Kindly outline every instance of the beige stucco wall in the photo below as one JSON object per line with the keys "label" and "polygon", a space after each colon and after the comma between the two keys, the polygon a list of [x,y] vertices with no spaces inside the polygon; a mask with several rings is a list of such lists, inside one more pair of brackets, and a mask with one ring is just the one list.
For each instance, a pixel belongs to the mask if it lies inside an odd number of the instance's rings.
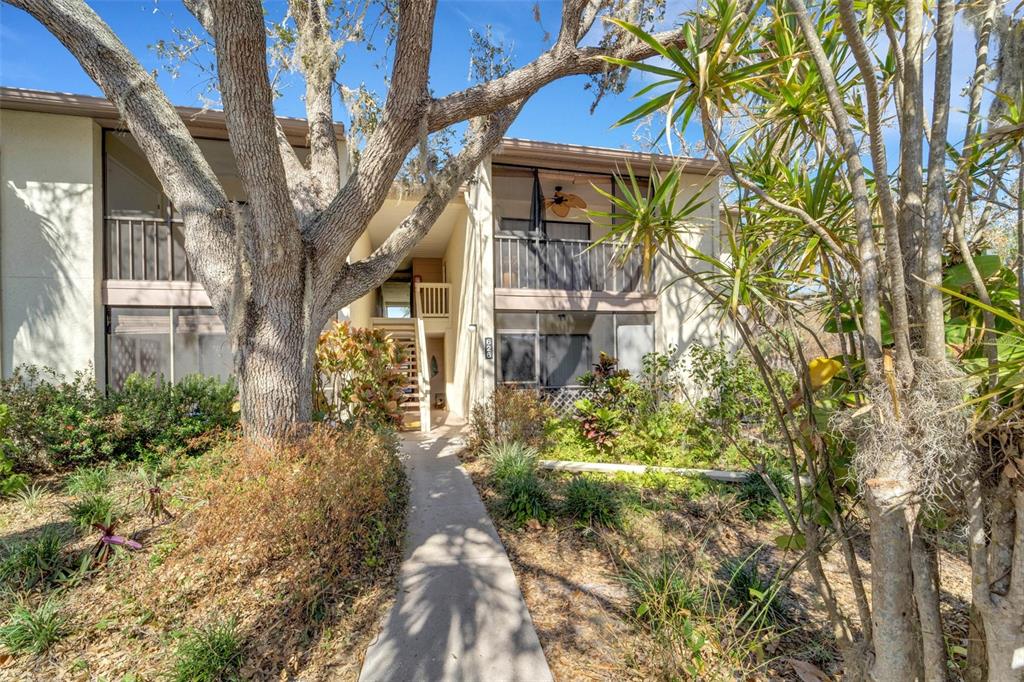
{"label": "beige stucco wall", "polygon": [[446,338],[446,352],[451,373],[447,387],[449,410],[460,417],[467,417],[473,405],[494,390],[495,360],[485,358],[484,345],[487,338],[494,339],[493,319],[494,282],[492,179],[490,161],[485,161],[478,169],[465,196],[468,211],[466,220],[458,223],[451,237],[445,257],[446,269],[452,288],[452,327]]}
{"label": "beige stucco wall", "polygon": [[[342,319],[348,318],[354,326],[366,328],[370,327],[374,311],[374,292],[371,291],[362,297],[351,303],[347,308],[342,311]],[[355,262],[370,256],[372,246],[369,236],[365,231],[355,243],[349,255],[350,262]]]}
{"label": "beige stucco wall", "polygon": [[[721,319],[720,312],[715,306],[707,306],[707,296],[667,260],[663,258],[658,260],[655,279],[659,293],[655,325],[656,350],[666,352],[674,346],[681,355],[689,345],[696,343],[713,346],[721,341],[729,344],[731,337],[730,328],[726,320]],[[689,243],[704,253],[717,255],[719,251],[718,192],[718,180],[696,175],[684,176],[683,188],[677,206],[702,190],[707,201],[695,215]],[[689,261],[698,271],[702,266],[690,257]]]}
{"label": "beige stucco wall", "polygon": [[93,366],[101,383],[105,374],[102,307],[100,303],[100,280],[102,276],[102,234],[93,227],[100,224],[102,205],[101,135],[99,127],[89,118],[0,110],[0,292],[0,360],[4,376],[9,376],[13,368],[26,363],[47,366],[67,375]]}

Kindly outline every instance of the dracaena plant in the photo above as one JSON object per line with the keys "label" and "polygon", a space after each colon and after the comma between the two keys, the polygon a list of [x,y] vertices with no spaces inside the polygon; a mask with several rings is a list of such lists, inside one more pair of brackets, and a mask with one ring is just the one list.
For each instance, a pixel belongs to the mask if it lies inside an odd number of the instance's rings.
{"label": "dracaena plant", "polygon": [[[800,550],[831,620],[848,679],[943,679],[949,666],[938,596],[939,573],[934,537],[926,522],[930,505],[951,493],[971,515],[976,609],[981,652],[972,644],[971,659],[992,679],[1015,679],[1012,661],[1024,645],[1024,574],[1007,581],[1008,567],[1024,557],[1024,499],[1016,476],[1011,485],[987,475],[993,470],[1017,471],[1013,437],[995,439],[988,467],[974,457],[964,361],[980,360],[997,387],[1016,372],[999,350],[1011,351],[1009,315],[1018,315],[1024,302],[1024,261],[1017,260],[1015,313],[999,302],[1013,291],[988,278],[976,259],[985,242],[985,225],[1016,217],[1018,249],[1024,240],[1024,166],[1017,154],[1023,127],[1012,123],[983,132],[983,98],[996,48],[1013,50],[999,0],[983,0],[968,9],[976,35],[969,51],[953,30],[958,13],[968,8],[947,0],[935,4],[779,1],[764,4],[714,0],[689,15],[681,44],[661,45],[656,62],[617,60],[613,64],[654,75],[655,81],[637,93],[643,102],[619,123],[661,114],[667,132],[681,136],[691,121],[699,124],[707,148],[733,183],[722,251],[693,248],[660,254],[700,288],[727,317],[771,390],[794,482],[805,475],[811,483],[793,488],[798,503],[784,508],[792,533],[781,545]],[[970,319],[976,330],[966,356],[947,344],[947,314],[952,301],[941,292],[945,268],[960,261],[980,305]],[[954,55],[975,60],[963,134],[950,128],[950,106]],[[849,509],[862,503],[873,548],[870,597],[848,537]],[[853,589],[855,614],[837,602],[819,558],[834,542],[841,549]],[[772,382],[772,362],[782,360],[793,368],[800,384],[792,397]],[[926,53],[933,60],[934,88],[925,96]],[[823,384],[812,376],[816,367],[842,368]],[[893,140],[882,127],[890,112],[899,125]],[[647,45],[654,38],[638,27],[623,27]],[[823,332],[840,355],[825,359]],[[1018,169],[1017,187],[1006,181]]]}
{"label": "dracaena plant", "polygon": [[649,292],[653,287],[653,267],[656,254],[662,250],[676,248],[706,227],[711,221],[699,212],[711,202],[702,190],[687,197],[682,191],[680,171],[674,168],[663,173],[651,165],[647,179],[638,178],[631,165],[627,163],[625,176],[617,173],[614,177],[616,191],[608,192],[593,184],[593,189],[611,203],[610,211],[588,211],[588,216],[607,231],[587,249],[596,248],[599,244],[610,243],[614,246],[613,259],[620,267],[624,267],[636,249],[640,250],[642,282]]}

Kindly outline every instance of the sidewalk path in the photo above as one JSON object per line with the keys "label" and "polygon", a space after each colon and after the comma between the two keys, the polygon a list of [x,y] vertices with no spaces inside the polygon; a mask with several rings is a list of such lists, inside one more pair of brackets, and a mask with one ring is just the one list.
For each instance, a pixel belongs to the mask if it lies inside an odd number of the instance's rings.
{"label": "sidewalk path", "polygon": [[511,681],[547,682],[553,679],[505,550],[468,474],[459,465],[457,453],[462,444],[452,438],[456,431],[440,429],[429,435],[410,434],[404,437],[403,448],[410,487],[410,503],[405,555],[400,571],[397,598],[382,625],[382,630],[367,650],[359,682]]}

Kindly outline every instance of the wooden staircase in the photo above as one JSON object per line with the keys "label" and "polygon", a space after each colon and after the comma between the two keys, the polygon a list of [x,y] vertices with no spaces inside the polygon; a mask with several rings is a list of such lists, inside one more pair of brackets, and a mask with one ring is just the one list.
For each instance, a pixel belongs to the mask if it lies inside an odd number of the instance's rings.
{"label": "wooden staircase", "polygon": [[415,319],[390,318],[374,318],[372,323],[374,329],[381,329],[387,332],[405,352],[405,361],[398,367],[405,378],[404,392],[400,404],[403,415],[402,430],[419,430],[421,423],[421,416],[420,407],[421,395],[419,381],[419,359],[417,351],[416,335],[417,335]]}

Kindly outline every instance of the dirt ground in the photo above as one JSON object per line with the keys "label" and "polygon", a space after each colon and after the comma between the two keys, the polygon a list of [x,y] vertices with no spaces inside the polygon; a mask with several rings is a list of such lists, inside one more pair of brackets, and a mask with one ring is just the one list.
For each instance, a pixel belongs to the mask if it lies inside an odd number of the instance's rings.
{"label": "dirt ground", "polygon": [[[630,592],[618,577],[622,565],[668,552],[694,564],[697,574],[715,575],[720,561],[755,555],[754,561],[769,576],[791,567],[796,555],[776,549],[773,538],[787,531],[784,523],[776,520],[750,522],[742,516],[740,505],[728,492],[717,491],[693,497],[675,492],[644,491],[655,509],[630,513],[622,530],[585,530],[562,519],[517,528],[496,514],[497,494],[487,477],[487,464],[466,451],[462,459],[496,522],[556,680],[736,679],[753,680],[797,679],[792,661],[809,663],[832,677],[837,674],[837,656],[825,613],[805,570],[797,567],[781,597],[788,617],[786,624],[756,634],[758,651],[741,664],[730,664],[727,650],[743,643],[732,622],[712,623],[719,635],[708,639],[705,653],[714,664],[695,675],[666,659],[666,652],[679,652],[676,644],[662,641],[636,619]],[[951,646],[966,646],[969,569],[963,557],[942,549],[940,554],[943,582],[943,615]],[[856,617],[851,587],[839,549],[826,556],[825,569],[841,603]],[[866,536],[854,538],[865,581],[871,580]],[[679,660],[686,660],[685,648]]]}
{"label": "dirt ground", "polygon": [[[142,510],[139,483],[126,473],[112,487],[112,491],[132,513],[116,532],[142,542],[142,551],[118,554],[107,566],[49,591],[59,598],[68,634],[43,655],[11,655],[0,650],[0,680],[117,680],[134,681],[167,679],[173,665],[175,644],[185,631],[212,618],[234,616],[245,641],[245,658],[272,662],[258,668],[244,662],[240,672],[244,679],[357,680],[364,653],[391,601],[400,552],[383,555],[384,564],[368,584],[352,585],[341,601],[328,602],[316,628],[277,623],[267,630],[268,614],[286,599],[296,577],[278,569],[242,579],[210,581],[199,563],[163,571],[163,561],[178,546],[181,533],[188,533],[188,506],[202,503],[184,485],[170,484],[169,491],[178,504],[172,507],[175,518],[152,523]],[[45,527],[56,528],[72,540],[64,552],[75,559],[88,552],[96,541],[95,534],[78,534],[66,512],[74,498],[66,494],[60,477],[34,481],[46,491],[33,509],[14,499],[0,500],[0,557],[11,542],[41,533]]]}

